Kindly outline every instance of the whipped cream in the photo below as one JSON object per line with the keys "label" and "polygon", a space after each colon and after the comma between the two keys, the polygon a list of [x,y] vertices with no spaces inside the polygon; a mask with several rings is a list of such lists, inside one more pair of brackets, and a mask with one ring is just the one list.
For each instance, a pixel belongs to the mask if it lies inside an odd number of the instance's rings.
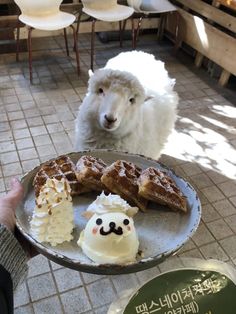
{"label": "whipped cream", "polygon": [[72,233],[74,226],[74,215],[72,203],[72,199],[70,194],[71,190],[70,186],[67,180],[63,179],[59,180],[55,179],[47,179],[45,185],[41,188],[40,193],[36,201],[36,206],[35,206],[32,219],[30,223],[32,235],[40,242],[49,242],[53,247],[66,241],[71,241],[73,238]]}
{"label": "whipped cream", "polygon": [[95,214],[89,220],[84,230],[81,232],[80,237],[77,243],[82,249],[85,255],[89,257],[93,261],[99,264],[128,264],[136,261],[136,257],[139,247],[139,243],[136,231],[134,225],[133,219],[120,212],[109,212],[101,215]]}
{"label": "whipped cream", "polygon": [[132,217],[139,211],[138,207],[132,207],[123,199],[118,195],[113,194],[105,195],[103,191],[96,199],[87,209],[88,212],[90,212],[98,214],[104,214],[110,212],[121,212],[125,214],[130,217]]}

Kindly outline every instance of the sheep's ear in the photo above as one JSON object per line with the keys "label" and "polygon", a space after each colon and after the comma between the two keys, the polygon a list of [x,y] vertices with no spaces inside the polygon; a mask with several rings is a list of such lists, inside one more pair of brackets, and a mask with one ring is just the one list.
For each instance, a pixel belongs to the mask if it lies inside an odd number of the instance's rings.
{"label": "sheep's ear", "polygon": [[91,77],[95,74],[94,73],[91,69],[88,71],[89,77]]}

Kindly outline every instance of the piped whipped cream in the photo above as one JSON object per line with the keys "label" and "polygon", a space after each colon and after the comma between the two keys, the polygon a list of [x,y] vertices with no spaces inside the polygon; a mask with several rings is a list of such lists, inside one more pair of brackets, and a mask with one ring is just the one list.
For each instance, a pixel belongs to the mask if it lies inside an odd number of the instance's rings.
{"label": "piped whipped cream", "polygon": [[121,212],[125,214],[130,217],[132,217],[139,211],[138,207],[132,207],[123,199],[118,195],[112,194],[106,195],[103,191],[96,199],[93,203],[91,203],[87,210],[89,212],[95,213],[99,215],[104,214],[110,212]]}
{"label": "piped whipped cream", "polygon": [[36,206],[35,206],[32,219],[30,223],[32,235],[40,242],[47,242],[54,246],[73,239],[72,233],[74,226],[74,215],[71,194],[70,196],[71,189],[69,183],[64,179],[59,180],[55,179],[47,179],[45,185],[41,188],[40,193],[36,201]]}

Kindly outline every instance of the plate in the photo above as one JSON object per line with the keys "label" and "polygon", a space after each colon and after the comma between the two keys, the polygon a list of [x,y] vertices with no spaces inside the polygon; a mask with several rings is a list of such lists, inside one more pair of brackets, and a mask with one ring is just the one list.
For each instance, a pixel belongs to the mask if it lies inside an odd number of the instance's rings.
{"label": "plate", "polygon": [[121,152],[105,150],[95,150],[91,151],[79,152],[67,154],[75,163],[82,155],[88,154],[100,158],[109,164],[119,159],[133,162],[138,166],[144,169],[148,167],[156,167],[167,172],[173,178],[183,194],[187,197],[188,209],[188,214],[170,211],[161,205],[152,204],[148,210],[144,213],[140,211],[134,218],[135,226],[139,237],[140,245],[140,249],[143,253],[143,257],[138,258],[137,262],[125,265],[113,265],[105,264],[99,265],[93,262],[84,255],[81,249],[77,244],[80,232],[84,229],[87,221],[81,214],[88,206],[92,202],[96,199],[97,193],[92,193],[74,197],[73,200],[75,223],[75,228],[73,232],[74,239],[70,242],[66,242],[55,247],[50,246],[50,244],[40,243],[32,236],[30,228],[30,222],[35,204],[35,198],[32,183],[34,177],[39,168],[37,167],[21,178],[25,193],[24,199],[16,211],[17,226],[22,233],[36,248],[41,253],[51,260],[66,267],[84,272],[99,274],[117,274],[137,272],[154,266],[175,253],[186,243],[196,230],[199,224],[201,216],[201,204],[196,192],[190,184],[182,178],[176,175],[174,171],[152,159],[143,156]]}

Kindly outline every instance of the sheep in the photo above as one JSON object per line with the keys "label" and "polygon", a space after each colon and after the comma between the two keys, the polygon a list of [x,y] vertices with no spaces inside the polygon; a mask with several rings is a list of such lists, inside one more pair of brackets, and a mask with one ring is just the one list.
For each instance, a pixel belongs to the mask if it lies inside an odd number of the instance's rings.
{"label": "sheep", "polygon": [[134,51],[122,53],[108,61],[105,67],[89,74],[91,75],[88,84],[88,91],[79,109],[76,121],[76,138],[75,149],[79,151],[90,149],[111,149],[144,155],[155,159],[159,158],[169,135],[174,127],[177,115],[178,94],[173,90],[175,80],[169,78],[163,62],[155,60],[154,56],[147,53]]}

